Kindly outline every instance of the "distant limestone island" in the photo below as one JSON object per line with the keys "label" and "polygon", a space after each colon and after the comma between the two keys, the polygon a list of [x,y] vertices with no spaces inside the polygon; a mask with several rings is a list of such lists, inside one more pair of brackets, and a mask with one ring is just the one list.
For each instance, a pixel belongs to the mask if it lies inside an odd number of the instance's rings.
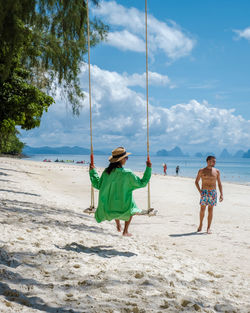
{"label": "distant limestone island", "polygon": [[248,151],[243,154],[243,158],[250,158],[250,148]]}
{"label": "distant limestone island", "polygon": [[[39,147],[31,147],[26,145],[23,149],[23,154],[28,156],[31,155],[41,154],[48,155],[90,155],[90,149],[85,148],[77,146],[71,147],[67,146],[57,147],[51,147],[47,146]],[[180,147],[177,146],[171,150],[164,149],[157,151],[156,155],[166,157],[166,156],[171,157],[189,157],[190,155],[182,151]],[[230,154],[227,149],[223,149],[220,155],[216,155],[217,157],[222,159],[233,158],[250,158],[250,148],[246,153],[242,150],[237,151],[235,154]],[[194,157],[201,158],[207,157],[209,155],[214,155],[213,151],[204,153],[200,152],[196,152]],[[108,151],[94,150],[94,154],[99,155],[108,155],[109,153]]]}
{"label": "distant limestone island", "polygon": [[182,157],[187,156],[189,155],[185,155],[179,147],[175,147],[174,149],[168,151],[164,149],[157,151],[156,155],[159,156],[165,156],[178,157]]}
{"label": "distant limestone island", "polygon": [[250,150],[249,150],[246,152],[242,151],[244,150],[239,150],[234,154],[230,154],[227,149],[223,149],[223,150],[220,155],[219,157],[224,159],[229,158],[250,158]]}
{"label": "distant limestone island", "polygon": [[[90,154],[90,149],[85,148],[76,146],[72,147],[67,146],[57,147],[51,147],[47,146],[41,147],[35,147],[25,146],[23,149],[23,153],[26,155],[33,155],[37,154],[54,155],[86,155]],[[93,152],[97,155],[104,155],[109,154],[101,150],[96,150]]]}
{"label": "distant limestone island", "polygon": [[[235,153],[234,154],[230,154],[226,148],[217,156],[222,159],[237,158],[250,158],[250,150],[249,150],[246,152],[242,151],[244,150],[239,150]],[[177,145],[174,149],[167,151],[169,150],[164,149],[157,151],[156,155],[159,156],[180,157],[185,157],[189,156],[189,155],[182,152],[181,147],[180,149]],[[200,152],[196,152],[194,156],[198,158],[203,158],[208,156],[209,155],[214,155],[214,153],[212,152],[208,152],[204,153]]]}

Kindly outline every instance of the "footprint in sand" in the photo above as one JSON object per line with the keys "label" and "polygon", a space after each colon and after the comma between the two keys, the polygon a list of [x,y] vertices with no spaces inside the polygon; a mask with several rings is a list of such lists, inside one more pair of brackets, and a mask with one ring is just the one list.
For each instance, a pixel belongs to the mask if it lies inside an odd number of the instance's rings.
{"label": "footprint in sand", "polygon": [[166,291],[165,294],[166,297],[172,299],[176,298],[176,294],[173,292],[169,293],[171,292]]}
{"label": "footprint in sand", "polygon": [[12,308],[13,307],[12,303],[9,302],[5,300],[4,300],[3,304],[4,303],[6,307],[11,307]]}
{"label": "footprint in sand", "polygon": [[195,310],[196,311],[201,311],[201,307],[197,304],[194,304],[193,307]]}
{"label": "footprint in sand", "polygon": [[146,286],[153,286],[153,284],[148,280],[146,280],[142,282],[141,285]]}
{"label": "footprint in sand", "polygon": [[140,272],[138,272],[133,276],[137,279],[140,279],[144,277],[144,273]]}
{"label": "footprint in sand", "polygon": [[201,307],[198,304],[194,303],[191,301],[187,299],[183,299],[181,302],[181,306],[184,308],[192,308],[196,311],[201,311]]}
{"label": "footprint in sand", "polygon": [[160,305],[160,308],[163,309],[168,309],[170,305],[169,304],[166,300],[164,300],[164,304]]}
{"label": "footprint in sand", "polygon": [[211,271],[207,271],[206,273],[215,278],[220,278],[224,277],[224,276],[220,274],[216,274]]}

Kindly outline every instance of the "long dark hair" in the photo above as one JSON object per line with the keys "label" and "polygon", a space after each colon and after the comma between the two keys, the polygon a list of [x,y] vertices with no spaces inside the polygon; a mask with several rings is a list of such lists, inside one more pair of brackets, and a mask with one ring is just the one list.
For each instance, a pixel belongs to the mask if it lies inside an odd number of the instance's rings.
{"label": "long dark hair", "polygon": [[117,168],[122,168],[122,166],[120,162],[120,161],[118,162],[110,163],[109,165],[105,170],[106,173],[109,174],[114,170]]}

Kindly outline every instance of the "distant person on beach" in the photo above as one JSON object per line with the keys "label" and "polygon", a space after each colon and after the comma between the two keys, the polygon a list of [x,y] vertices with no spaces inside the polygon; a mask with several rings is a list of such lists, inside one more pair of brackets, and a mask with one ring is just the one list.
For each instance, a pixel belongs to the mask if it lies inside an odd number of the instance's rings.
{"label": "distant person on beach", "polygon": [[132,216],[142,212],[135,203],[132,195],[133,190],[144,187],[148,184],[151,176],[151,167],[152,165],[150,161],[145,162],[147,166],[142,179],[135,175],[131,170],[123,168],[131,153],[127,153],[123,147],[118,147],[112,151],[112,155],[109,159],[109,166],[105,169],[100,178],[94,167],[90,163],[90,171],[89,171],[91,182],[94,188],[99,189],[99,197],[98,206],[95,213],[96,221],[99,223],[106,220],[110,221],[115,219],[117,231],[121,232],[122,230],[120,220],[125,221],[123,232],[123,236],[129,236],[133,235],[128,232],[128,228],[132,219]]}
{"label": "distant person on beach", "polygon": [[[199,170],[195,182],[195,184],[201,196],[200,201],[200,223],[197,232],[200,232],[202,229],[202,225],[205,213],[206,206],[208,206],[208,218],[207,233],[210,234],[212,233],[210,228],[211,226],[213,215],[213,208],[217,203],[217,197],[216,182],[218,183],[218,187],[220,192],[220,196],[219,201],[223,201],[223,193],[219,170],[214,167],[216,163],[216,158],[213,156],[208,156],[206,160],[208,165],[204,168]],[[200,188],[199,182],[201,178],[202,183],[202,187]]]}
{"label": "distant person on beach", "polygon": [[176,176],[178,176],[180,168],[179,169],[179,165],[177,165],[176,170]]}
{"label": "distant person on beach", "polygon": [[167,164],[165,163],[163,163],[163,169],[164,175],[167,175]]}

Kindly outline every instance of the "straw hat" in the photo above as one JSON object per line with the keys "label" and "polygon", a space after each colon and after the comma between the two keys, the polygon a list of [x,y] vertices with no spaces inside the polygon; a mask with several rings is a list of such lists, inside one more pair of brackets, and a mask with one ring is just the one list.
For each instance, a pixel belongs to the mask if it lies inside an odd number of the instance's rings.
{"label": "straw hat", "polygon": [[112,152],[112,156],[109,157],[109,162],[112,163],[118,162],[125,158],[126,157],[132,153],[126,152],[126,151],[124,147],[119,147],[115,149]]}

